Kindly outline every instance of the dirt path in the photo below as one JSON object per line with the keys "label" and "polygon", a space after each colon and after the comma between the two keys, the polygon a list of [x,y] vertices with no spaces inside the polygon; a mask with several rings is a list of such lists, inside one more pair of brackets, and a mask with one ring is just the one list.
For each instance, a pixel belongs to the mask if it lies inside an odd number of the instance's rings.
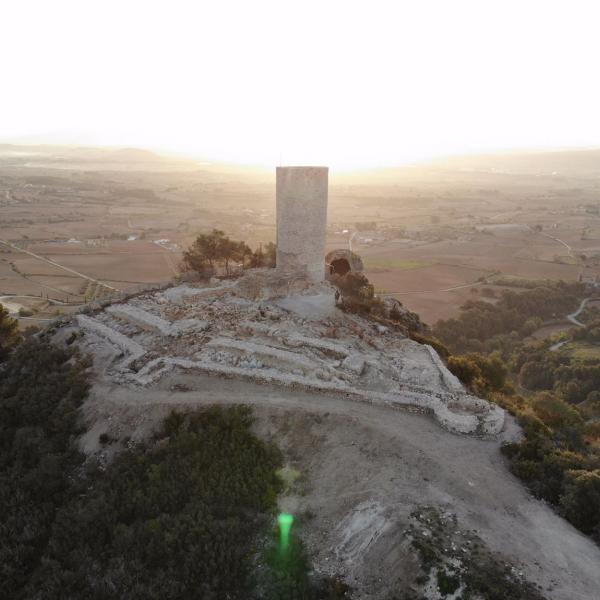
{"label": "dirt path", "polygon": [[[565,316],[565,320],[577,326],[581,327],[585,327],[585,324],[578,320],[577,318],[584,309],[588,302],[598,299],[594,297],[589,297],[584,299],[583,299],[577,309],[573,312]],[[555,343],[549,347],[549,351],[555,352],[559,350],[563,346],[571,340],[563,340]],[[564,326],[563,329],[565,331],[568,329]],[[549,335],[545,337],[551,337]]]}
{"label": "dirt path", "polygon": [[569,342],[567,340],[563,340],[563,341],[558,342],[550,346],[549,351],[555,352],[556,351],[557,351],[564,345]]}
{"label": "dirt path", "polygon": [[420,290],[412,291],[392,292],[388,292],[381,294],[377,295],[383,297],[391,296],[404,295],[417,294],[430,293],[449,292],[460,289],[478,286],[482,285],[487,284],[487,281],[478,281],[470,283],[461,284],[447,288],[434,290]]}
{"label": "dirt path", "polygon": [[[585,324],[578,320],[577,317],[583,310],[589,301],[594,299],[591,296],[582,300],[577,310],[570,314],[566,316],[566,319],[577,326],[581,327],[585,327]],[[556,343],[550,346],[549,350],[553,352],[558,351],[563,345],[567,344],[569,340],[564,340]]]}
{"label": "dirt path", "polygon": [[587,304],[587,303],[593,298],[589,297],[582,300],[577,310],[570,314],[566,317],[570,322],[576,325],[581,327],[585,327],[585,324],[579,321],[577,317],[583,310]]}
{"label": "dirt path", "polygon": [[[357,598],[383,598],[393,584],[399,585],[412,555],[403,535],[410,512],[417,506],[434,505],[455,513],[461,528],[475,530],[491,549],[517,563],[529,580],[539,583],[550,600],[591,600],[598,597],[600,586],[600,549],[545,505],[531,497],[519,481],[509,473],[499,449],[500,440],[486,441],[446,433],[429,417],[346,401],[341,398],[196,375],[175,374],[162,380],[158,388],[149,389],[96,385],[84,409],[91,428],[81,441],[87,452],[98,450],[98,434],[108,432],[116,437],[144,438],[171,409],[188,409],[209,404],[247,403],[253,406],[257,420],[255,428],[259,434],[276,442],[296,468],[306,475],[306,488],[300,496],[286,499],[286,509],[299,514],[309,511],[314,517],[305,520],[304,536],[320,571],[341,572],[358,590]],[[174,384],[186,386],[189,391],[170,391]],[[510,421],[508,437],[517,431]]]}
{"label": "dirt path", "polygon": [[[573,258],[574,256],[573,252],[573,248],[567,243],[563,240],[559,238],[550,235],[546,233],[540,232],[542,231],[537,231],[537,233],[554,241],[564,246],[567,250],[569,256]],[[529,228],[532,232],[536,232],[533,228],[529,227]]]}

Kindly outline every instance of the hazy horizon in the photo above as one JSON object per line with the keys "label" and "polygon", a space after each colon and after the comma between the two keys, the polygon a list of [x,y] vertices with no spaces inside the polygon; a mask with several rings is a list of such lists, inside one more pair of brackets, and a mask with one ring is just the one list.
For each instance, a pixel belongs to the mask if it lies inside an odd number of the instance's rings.
{"label": "hazy horizon", "polygon": [[240,164],[327,164],[341,170],[395,166],[437,157],[531,149],[600,146],[600,121],[596,117],[600,88],[593,75],[600,45],[595,29],[600,9],[592,2],[477,2],[461,0],[451,3],[429,0],[417,4],[380,1],[365,5],[359,2],[235,2],[206,3],[172,2],[89,2],[24,0],[1,8],[5,30],[0,45],[4,57],[3,82],[7,92],[0,101],[0,139],[20,140],[38,136],[53,143],[144,148]]}
{"label": "hazy horizon", "polygon": [[[42,136],[31,136],[25,139],[19,138],[0,139],[0,146],[52,148],[70,150],[98,150],[108,152],[147,152],[159,159],[188,162],[197,162],[199,166],[216,167],[220,166],[232,168],[251,169],[267,171],[279,166],[293,165],[285,162],[273,164],[245,161],[246,162],[228,160],[189,152],[133,145],[97,144],[84,141],[80,142],[47,139]],[[451,163],[461,159],[470,160],[535,156],[568,153],[583,153],[600,151],[600,145],[596,146],[581,147],[511,148],[503,148],[480,152],[458,152],[410,160],[398,161],[394,163],[375,165],[359,165],[333,168],[334,172],[342,175],[355,173],[384,171],[398,169],[438,166],[447,161]],[[292,163],[306,166],[308,163]]]}

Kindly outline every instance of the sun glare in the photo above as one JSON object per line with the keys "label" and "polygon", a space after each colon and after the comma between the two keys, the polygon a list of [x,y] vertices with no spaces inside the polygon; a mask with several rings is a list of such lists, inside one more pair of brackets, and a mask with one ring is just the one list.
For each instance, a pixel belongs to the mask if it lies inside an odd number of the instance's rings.
{"label": "sun glare", "polygon": [[287,1],[153,2],[105,0],[101,2],[24,0],[3,3],[0,13],[4,27],[0,42],[4,89],[12,92],[0,95],[0,138],[4,140],[139,146],[221,160],[254,164],[326,164],[339,168],[394,165],[438,155],[507,148],[600,145],[600,120],[596,118],[600,96],[595,64],[600,50],[597,3],[581,1],[393,1]]}

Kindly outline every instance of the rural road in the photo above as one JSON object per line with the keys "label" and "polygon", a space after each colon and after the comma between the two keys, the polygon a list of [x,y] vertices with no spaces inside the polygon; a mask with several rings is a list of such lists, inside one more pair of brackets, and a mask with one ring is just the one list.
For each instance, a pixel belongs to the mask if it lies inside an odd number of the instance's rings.
{"label": "rural road", "polygon": [[51,260],[27,250],[21,248],[5,240],[0,239],[0,243],[5,245],[18,252],[24,253],[58,268],[82,278],[107,288],[118,293],[120,290],[100,281],[96,279],[64,266],[52,260]]}
{"label": "rural road", "polygon": [[[573,250],[571,246],[562,240],[558,238],[542,232],[537,232],[541,235],[548,238],[553,240],[561,244],[567,249],[569,256],[573,257]],[[531,227],[529,228],[533,231],[534,231]]]}
{"label": "rural road", "polygon": [[589,297],[582,300],[577,310],[570,314],[566,317],[569,321],[578,326],[583,327],[586,325],[579,321],[577,317],[583,310],[588,302],[593,298]]}
{"label": "rural road", "polygon": [[348,240],[348,248],[351,253],[352,251],[352,242],[355,237],[356,237],[357,233],[356,231],[352,233]]}
{"label": "rural road", "polygon": [[[594,298],[589,297],[582,300],[577,310],[570,314],[566,316],[567,320],[579,327],[585,327],[585,324],[579,321],[577,317],[583,310],[588,302]],[[564,345],[569,341],[567,340],[563,340],[552,345],[549,349],[551,351],[557,351]]]}
{"label": "rural road", "polygon": [[448,292],[460,289],[472,287],[481,285],[487,283],[483,281],[477,281],[472,283],[462,284],[458,285],[447,288],[434,290],[417,290],[413,291],[391,292],[382,293],[376,295],[381,297],[403,295],[429,293]]}

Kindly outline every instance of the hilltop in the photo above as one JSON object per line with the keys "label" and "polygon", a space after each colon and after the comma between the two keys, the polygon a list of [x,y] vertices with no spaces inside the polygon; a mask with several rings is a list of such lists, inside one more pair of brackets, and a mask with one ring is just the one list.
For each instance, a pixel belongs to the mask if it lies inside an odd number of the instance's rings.
{"label": "hilltop", "polygon": [[[75,343],[94,356],[94,385],[83,407],[87,430],[80,443],[85,452],[108,462],[127,444],[146,441],[172,409],[187,411],[215,404],[248,404],[256,414],[255,432],[282,447],[287,466],[301,476],[280,499],[280,508],[303,517],[302,533],[318,573],[341,576],[353,587],[356,598],[387,598],[395,590],[414,584],[415,551],[408,531],[419,524],[418,512],[433,506],[443,514],[444,527],[454,519],[457,537],[473,531],[493,555],[514,565],[524,579],[540,585],[546,599],[590,598],[595,593],[600,550],[542,503],[533,499],[508,471],[499,450],[502,441],[519,438],[519,429],[500,409],[471,396],[447,370],[433,349],[368,320],[336,309],[328,284],[307,288],[286,297],[258,297],[242,282],[202,286],[181,285],[157,292],[139,295],[119,304],[109,304],[91,314],[82,314],[56,328],[54,340]],[[113,441],[108,446],[99,442],[101,434]]]}

